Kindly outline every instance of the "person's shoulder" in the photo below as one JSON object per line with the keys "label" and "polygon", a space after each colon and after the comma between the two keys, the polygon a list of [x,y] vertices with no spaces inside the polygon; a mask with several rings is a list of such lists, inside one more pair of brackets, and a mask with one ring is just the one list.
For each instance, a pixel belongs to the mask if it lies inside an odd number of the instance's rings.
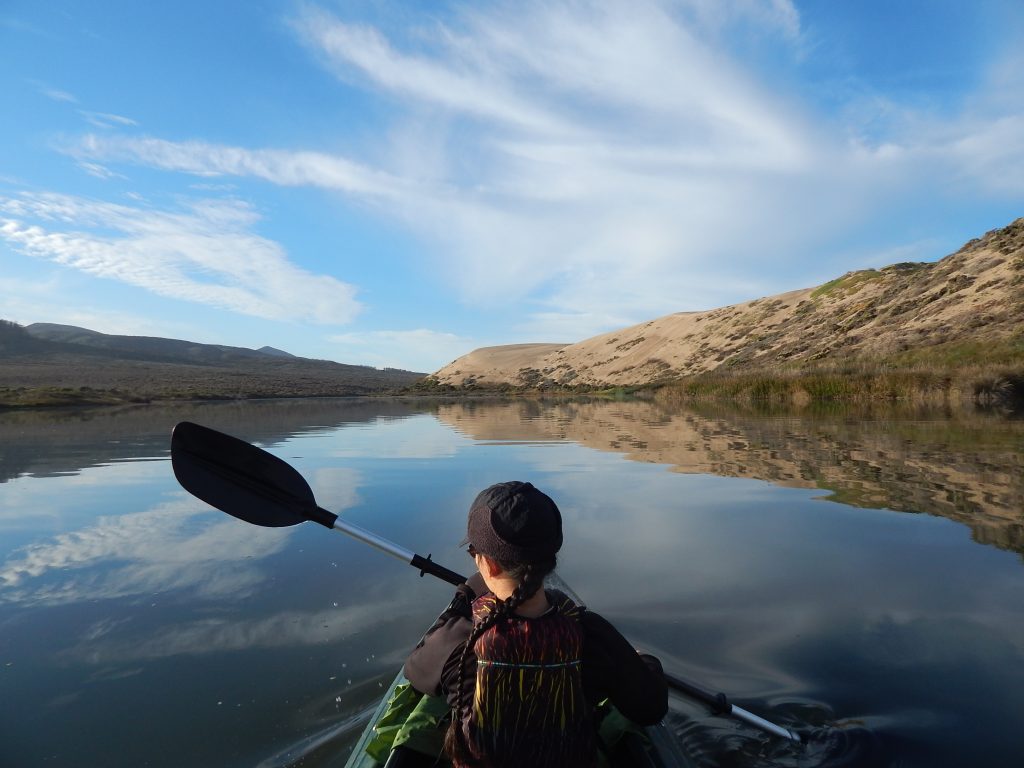
{"label": "person's shoulder", "polygon": [[580,620],[586,628],[601,632],[610,632],[618,634],[613,625],[602,616],[594,612],[581,603],[577,603],[563,592],[557,589],[547,588],[546,593],[550,604],[561,613],[572,616]]}
{"label": "person's shoulder", "polygon": [[560,613],[564,615],[580,618],[588,612],[585,606],[577,603],[571,598],[563,592],[557,589],[550,588],[546,588],[545,591],[549,604]]}
{"label": "person's shoulder", "polygon": [[623,637],[618,629],[609,621],[600,614],[586,609],[580,618],[583,627],[588,636],[592,638],[613,638],[617,640]]}

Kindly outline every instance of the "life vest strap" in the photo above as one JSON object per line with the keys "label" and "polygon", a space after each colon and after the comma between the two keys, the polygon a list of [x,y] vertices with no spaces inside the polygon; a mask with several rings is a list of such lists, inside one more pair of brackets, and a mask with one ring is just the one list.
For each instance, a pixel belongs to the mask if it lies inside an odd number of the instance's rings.
{"label": "life vest strap", "polygon": [[508,668],[537,669],[550,669],[572,667],[581,665],[581,660],[573,660],[564,662],[550,663],[524,663],[506,662],[478,659],[477,662],[478,666],[490,666]]}

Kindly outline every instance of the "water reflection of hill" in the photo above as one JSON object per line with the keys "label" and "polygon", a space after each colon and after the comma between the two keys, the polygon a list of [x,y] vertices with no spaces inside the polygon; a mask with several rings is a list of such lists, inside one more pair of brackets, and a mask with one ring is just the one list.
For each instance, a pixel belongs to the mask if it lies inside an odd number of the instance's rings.
{"label": "water reflection of hill", "polygon": [[170,430],[177,421],[192,420],[269,447],[292,436],[435,410],[440,420],[476,440],[570,440],[600,450],[621,452],[631,460],[671,465],[676,471],[765,480],[780,485],[828,490],[826,498],[854,506],[934,514],[968,525],[977,541],[1024,554],[1024,423],[993,417],[924,418],[890,414],[790,415],[767,416],[730,409],[679,411],[648,402],[544,402],[536,401],[418,402],[384,398],[367,399],[252,401],[0,414],[0,483],[22,475],[51,476],[118,461],[168,456]]}
{"label": "water reflection of hill", "polygon": [[70,409],[35,412],[15,411],[0,414],[0,483],[22,475],[45,476],[74,473],[82,469],[111,462],[168,456],[171,430],[178,421],[191,420],[267,446],[293,436],[352,423],[407,416],[422,409],[397,399],[302,399],[221,403],[185,403],[174,405],[149,405],[102,409]]}
{"label": "water reflection of hill", "polygon": [[570,440],[598,449],[622,452],[631,460],[671,465],[676,471],[758,479],[782,485],[831,491],[826,498],[854,506],[933,514],[968,525],[976,541],[1024,553],[1024,424],[993,416],[923,418],[919,416],[864,414],[767,416],[724,409],[708,412],[672,411],[648,402],[539,403],[516,402],[498,405],[446,404],[439,409],[438,418],[477,440]]}

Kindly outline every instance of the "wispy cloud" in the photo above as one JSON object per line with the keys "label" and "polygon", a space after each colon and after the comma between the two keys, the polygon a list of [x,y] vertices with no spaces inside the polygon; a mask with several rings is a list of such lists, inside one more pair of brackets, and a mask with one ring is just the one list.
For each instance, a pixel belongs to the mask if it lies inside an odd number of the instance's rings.
{"label": "wispy cloud", "polygon": [[78,164],[80,168],[90,175],[104,180],[111,179],[124,179],[125,176],[101,164],[93,162],[81,160]]}
{"label": "wispy cloud", "polygon": [[254,150],[195,141],[175,142],[148,137],[138,137],[89,135],[64,150],[77,158],[92,158],[135,163],[160,169],[182,172],[204,177],[237,176],[258,178],[285,186],[313,186],[371,197],[393,197],[411,185],[402,179],[342,157],[312,151]]}
{"label": "wispy cloud", "polygon": [[138,122],[130,118],[115,114],[83,110],[79,112],[85,120],[92,125],[100,128],[133,127],[138,126]]}
{"label": "wispy cloud", "polygon": [[[223,341],[215,332],[205,336],[185,320],[170,321],[112,307],[97,299],[82,298],[73,303],[54,303],[54,297],[69,289],[59,268],[55,266],[53,274],[38,274],[31,279],[0,276],[0,318],[26,325],[35,322],[49,322],[102,330],[110,334],[167,336],[219,343]],[[0,507],[0,518],[4,514]]]}
{"label": "wispy cloud", "polygon": [[[753,27],[792,63],[804,56],[799,12],[789,0],[718,2],[691,0],[678,3],[532,3],[471,8],[444,27],[424,30],[402,52],[398,42],[320,10],[307,10],[297,25],[303,40],[340,76],[401,100],[417,118],[440,110],[451,123],[449,144],[432,155],[429,175],[410,161],[399,173],[418,178],[433,174],[445,181],[443,192],[405,207],[421,214],[412,224],[441,242],[451,261],[450,276],[467,300],[492,294],[485,286],[499,286],[511,302],[528,295],[539,305],[532,314],[549,322],[562,315],[575,328],[581,318],[642,320],[654,313],[715,305],[772,281],[797,249],[803,257],[825,236],[877,212],[910,188],[955,176],[982,190],[1023,184],[1024,174],[997,173],[998,168],[1017,168],[1024,159],[1020,102],[954,116],[926,114],[903,105],[893,111],[886,133],[867,141],[838,113],[821,111],[784,72],[778,83],[738,54],[728,35],[738,26]],[[1015,68],[1007,66],[987,91],[1003,94]],[[414,157],[400,129],[395,131],[396,157]],[[813,219],[796,213],[814,209]]]}
{"label": "wispy cloud", "polygon": [[250,205],[234,200],[185,201],[181,210],[169,211],[110,203],[57,194],[24,194],[18,197],[0,197],[0,239],[26,254],[95,275],[141,287],[159,295],[204,304],[252,316],[273,319],[302,319],[320,323],[347,323],[361,310],[353,287],[332,277],[312,274],[292,264],[280,246],[251,232],[260,217]]}
{"label": "wispy cloud", "polygon": [[54,101],[69,103],[77,103],[78,99],[72,94],[66,91],[54,88],[40,86],[41,93],[48,98]]}
{"label": "wispy cloud", "polygon": [[481,118],[531,129],[557,133],[571,131],[571,126],[563,124],[546,110],[537,107],[512,81],[498,82],[477,70],[471,54],[455,64],[401,53],[395,49],[383,35],[374,28],[342,23],[325,11],[309,6],[295,22],[296,29],[317,49],[323,53],[328,65],[343,75],[347,68],[354,68],[382,88],[415,99]]}
{"label": "wispy cloud", "polygon": [[[389,34],[314,6],[305,5],[292,22],[298,38],[338,78],[398,106],[381,136],[378,166],[337,154],[296,149],[261,149],[105,133],[87,137],[67,151],[87,162],[125,162],[202,176],[252,177],[283,186],[306,185],[336,191],[400,221],[431,246],[422,250],[464,303],[487,307],[499,292],[504,303],[522,305],[523,328],[536,328],[547,340],[569,340],[681,309],[706,308],[790,288],[828,275],[795,274],[828,238],[881,214],[910,194],[933,194],[953,183],[972,193],[1024,193],[1024,103],[1006,96],[1006,83],[1021,83],[1012,66],[1001,67],[981,94],[959,114],[932,114],[897,103],[867,131],[860,111],[877,94],[860,94],[860,102],[824,107],[791,74],[805,54],[801,17],[789,0],[640,2],[533,2],[460,7],[448,20]],[[746,58],[733,33],[752,30],[787,65],[769,73]]]}

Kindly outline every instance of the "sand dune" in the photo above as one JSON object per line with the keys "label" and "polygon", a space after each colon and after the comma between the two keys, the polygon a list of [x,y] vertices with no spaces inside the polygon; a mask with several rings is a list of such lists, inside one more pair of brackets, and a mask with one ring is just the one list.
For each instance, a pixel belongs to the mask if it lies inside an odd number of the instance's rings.
{"label": "sand dune", "polygon": [[431,376],[437,383],[459,387],[508,385],[518,387],[585,385],[635,385],[675,379],[728,366],[743,370],[776,367],[782,363],[875,356],[955,341],[1001,339],[1019,333],[1024,321],[1024,217],[1005,228],[991,232],[937,262],[896,264],[877,270],[853,271],[825,284],[703,312],[680,312],[571,344],[526,344],[480,348],[454,361]]}

